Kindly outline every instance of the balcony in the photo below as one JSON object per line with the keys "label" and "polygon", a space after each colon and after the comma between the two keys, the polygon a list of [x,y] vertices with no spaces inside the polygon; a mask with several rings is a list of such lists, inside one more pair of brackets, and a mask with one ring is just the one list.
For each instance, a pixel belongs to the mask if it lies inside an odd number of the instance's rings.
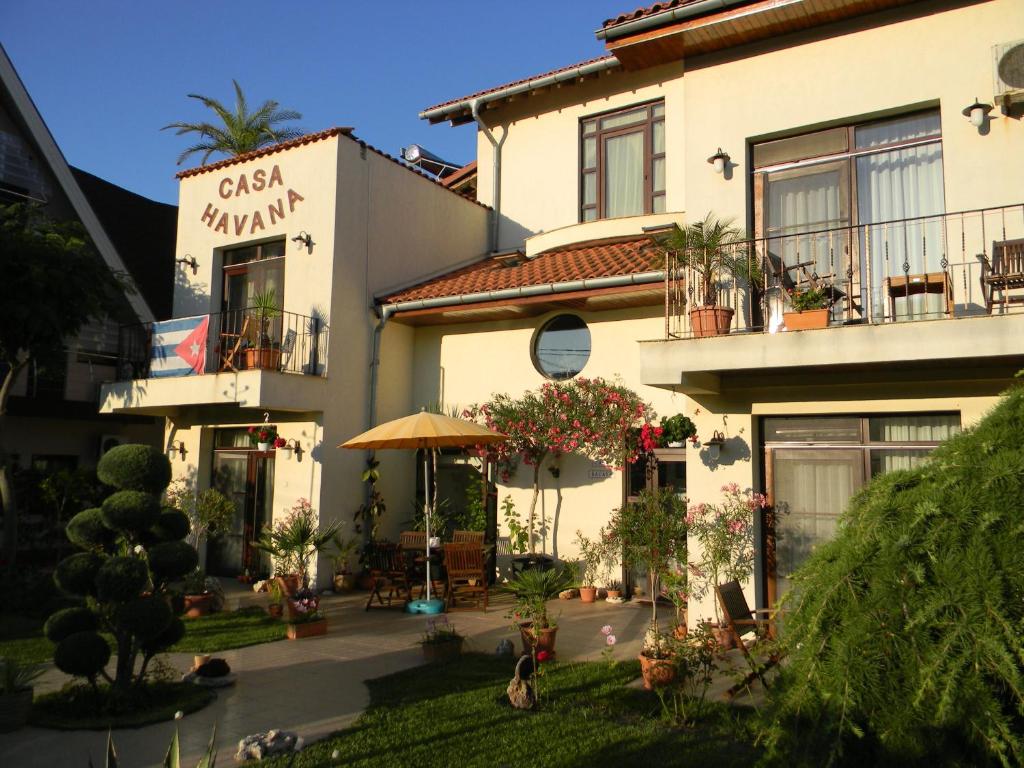
{"label": "balcony", "polygon": [[322,411],[325,386],[329,327],[322,318],[281,311],[267,311],[251,308],[157,322],[124,326],[120,329],[116,382],[102,386],[100,412],[132,412],[164,415],[184,405],[224,405],[293,411]]}
{"label": "balcony", "polygon": [[[714,253],[717,268],[706,281],[697,267],[707,254],[665,252],[665,340],[643,343],[641,353],[642,381],[694,394],[717,393],[754,373],[761,379],[817,369],[839,372],[861,369],[925,368],[1006,369],[1021,365],[1024,346],[1024,204],[779,235],[734,243]],[[824,328],[794,331],[801,318],[791,316],[793,297],[815,289],[828,305],[821,318]],[[727,334],[712,335],[691,317],[691,310],[706,303],[705,297],[732,312]]]}

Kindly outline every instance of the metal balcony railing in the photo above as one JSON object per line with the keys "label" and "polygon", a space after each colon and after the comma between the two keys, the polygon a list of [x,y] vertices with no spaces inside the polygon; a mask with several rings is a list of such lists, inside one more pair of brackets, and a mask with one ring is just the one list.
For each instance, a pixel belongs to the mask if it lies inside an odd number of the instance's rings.
{"label": "metal balcony railing", "polygon": [[322,318],[281,311],[268,311],[257,308],[248,308],[166,321],[122,326],[119,331],[117,375],[119,381],[156,377],[194,375],[259,369],[287,373],[322,376],[326,373],[329,327]]}
{"label": "metal balcony railing", "polygon": [[[791,311],[793,294],[812,288],[824,292],[829,302],[828,325],[887,323],[1005,313],[1024,306],[1024,203],[1007,206],[800,232],[779,233],[726,245],[712,253],[665,251],[665,338],[683,338],[708,334],[692,324],[691,310],[709,304],[733,310],[729,332],[772,332],[785,330],[784,312]],[[706,278],[699,266],[710,261],[717,266]]]}

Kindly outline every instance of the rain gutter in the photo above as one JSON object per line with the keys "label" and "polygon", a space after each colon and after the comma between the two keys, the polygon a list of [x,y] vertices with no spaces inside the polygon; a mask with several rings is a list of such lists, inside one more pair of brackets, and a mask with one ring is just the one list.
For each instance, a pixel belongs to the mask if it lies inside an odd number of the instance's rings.
{"label": "rain gutter", "polygon": [[710,12],[748,3],[750,0],[701,0],[701,1],[661,12],[641,18],[596,30],[595,35],[600,40],[609,41],[641,32],[666,24],[691,18]]}

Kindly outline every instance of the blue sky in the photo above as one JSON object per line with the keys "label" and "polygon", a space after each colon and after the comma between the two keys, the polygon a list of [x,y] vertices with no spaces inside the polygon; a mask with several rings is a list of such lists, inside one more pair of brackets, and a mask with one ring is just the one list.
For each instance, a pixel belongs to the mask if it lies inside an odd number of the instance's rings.
{"label": "blue sky", "polygon": [[430,125],[416,116],[423,107],[604,53],[593,33],[604,19],[642,4],[636,0],[599,0],[490,2],[478,0],[355,2],[336,0],[279,2],[219,0],[133,1],[24,0],[0,2],[0,39],[69,163],[158,201],[176,202],[175,161],[187,140],[159,128],[175,120],[202,121],[211,113],[185,94],[194,92],[233,102],[232,77],[239,80],[252,106],[270,98],[304,114],[299,126],[311,132],[335,125],[354,125],[358,136],[396,156],[401,146],[416,142],[455,162],[473,160],[473,128]]}

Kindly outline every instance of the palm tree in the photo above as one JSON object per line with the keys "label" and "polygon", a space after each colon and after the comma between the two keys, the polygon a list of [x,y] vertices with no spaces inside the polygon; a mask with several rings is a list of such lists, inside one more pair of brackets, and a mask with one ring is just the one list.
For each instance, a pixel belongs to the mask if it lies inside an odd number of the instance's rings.
{"label": "palm tree", "polygon": [[176,160],[179,166],[192,154],[202,152],[204,166],[212,153],[217,152],[235,156],[302,135],[301,129],[277,127],[283,122],[301,119],[302,115],[296,111],[279,109],[278,101],[267,100],[255,112],[249,113],[246,100],[238,81],[232,80],[237,95],[233,113],[216,99],[196,94],[188,94],[189,98],[197,99],[216,113],[222,124],[178,122],[164,126],[161,130],[176,129],[176,135],[195,133],[201,137],[200,141],[186,149]]}

